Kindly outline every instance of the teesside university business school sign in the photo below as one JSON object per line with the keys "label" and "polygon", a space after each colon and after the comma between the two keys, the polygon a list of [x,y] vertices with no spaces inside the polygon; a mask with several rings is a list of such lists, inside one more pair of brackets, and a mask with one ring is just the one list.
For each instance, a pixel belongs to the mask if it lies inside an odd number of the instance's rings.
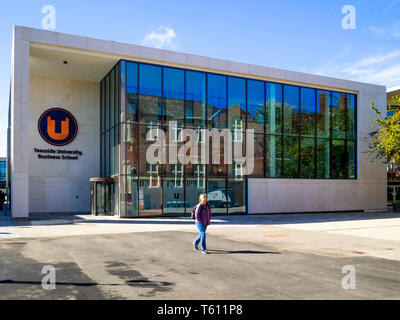
{"label": "teesside university business school sign", "polygon": [[[57,147],[59,147],[67,145],[73,141],[77,135],[78,129],[77,121],[71,113],[66,110],[59,108],[51,108],[44,112],[39,119],[38,124],[38,130],[42,138],[48,143]],[[71,160],[78,160],[82,153],[81,151],[77,150],[72,151],[63,149],[42,149],[34,148],[34,152],[38,154],[39,159]]]}

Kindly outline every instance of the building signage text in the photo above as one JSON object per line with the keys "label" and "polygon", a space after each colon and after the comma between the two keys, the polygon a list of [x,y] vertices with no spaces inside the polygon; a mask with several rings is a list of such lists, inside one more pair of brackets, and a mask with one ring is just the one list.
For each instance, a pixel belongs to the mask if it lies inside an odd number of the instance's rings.
{"label": "building signage text", "polygon": [[38,155],[38,159],[43,159],[64,160],[79,160],[79,157],[83,155],[82,151],[76,150],[54,149],[40,149],[34,148],[34,152]]}

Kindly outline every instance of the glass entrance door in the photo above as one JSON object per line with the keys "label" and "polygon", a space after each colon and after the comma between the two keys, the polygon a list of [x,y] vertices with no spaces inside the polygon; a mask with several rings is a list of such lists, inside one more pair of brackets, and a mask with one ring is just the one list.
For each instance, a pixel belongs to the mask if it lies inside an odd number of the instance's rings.
{"label": "glass entrance door", "polygon": [[92,215],[114,215],[114,207],[113,203],[114,197],[114,182],[112,178],[90,178],[91,186],[91,207],[92,205],[91,211]]}

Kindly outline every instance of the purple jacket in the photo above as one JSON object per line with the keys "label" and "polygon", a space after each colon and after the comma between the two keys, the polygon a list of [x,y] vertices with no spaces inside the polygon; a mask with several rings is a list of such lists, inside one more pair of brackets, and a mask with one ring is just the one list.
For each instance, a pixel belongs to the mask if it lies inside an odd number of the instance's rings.
{"label": "purple jacket", "polygon": [[210,225],[211,215],[211,209],[209,205],[208,204],[205,206],[199,203],[197,206],[195,213],[195,218],[196,222],[200,222],[202,225],[206,226]]}

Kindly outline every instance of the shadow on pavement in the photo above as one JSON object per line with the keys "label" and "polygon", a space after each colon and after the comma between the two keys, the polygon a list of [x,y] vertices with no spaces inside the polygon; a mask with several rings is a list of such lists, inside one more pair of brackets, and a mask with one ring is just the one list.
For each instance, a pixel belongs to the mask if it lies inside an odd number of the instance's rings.
{"label": "shadow on pavement", "polygon": [[238,251],[222,250],[210,249],[208,250],[210,254],[282,254],[279,252],[259,251],[247,250],[236,250]]}
{"label": "shadow on pavement", "polygon": [[[157,282],[151,281],[147,279],[135,279],[133,280],[129,280],[124,283],[119,284],[115,283],[108,284],[102,283],[97,283],[65,282],[56,282],[55,285],[58,286],[73,286],[82,287],[103,286],[118,286],[122,285],[137,286],[141,286],[146,285],[153,286],[159,284],[163,286],[171,286],[175,284],[168,282]],[[24,281],[12,280],[8,279],[6,280],[0,280],[0,285],[4,284],[19,285],[42,285],[42,281]]]}
{"label": "shadow on pavement", "polygon": [[[13,284],[32,285],[42,285],[42,282],[40,281],[22,281],[12,280],[6,279],[8,280],[0,280],[0,284]],[[57,282],[54,284],[61,286],[78,286],[85,287],[96,286],[99,284],[95,283],[83,283],[63,282]],[[107,284],[113,286],[119,284]]]}

